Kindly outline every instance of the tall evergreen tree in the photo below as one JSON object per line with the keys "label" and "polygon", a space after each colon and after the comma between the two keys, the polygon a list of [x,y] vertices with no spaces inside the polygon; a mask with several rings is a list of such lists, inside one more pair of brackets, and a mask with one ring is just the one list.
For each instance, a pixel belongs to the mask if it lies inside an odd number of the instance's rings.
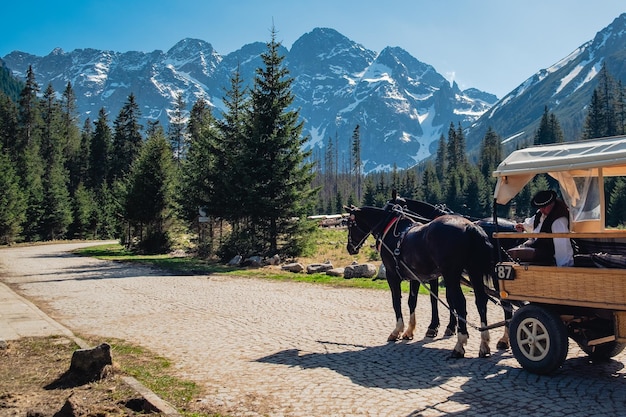
{"label": "tall evergreen tree", "polygon": [[426,164],[425,169],[422,175],[422,188],[424,195],[424,200],[432,204],[438,204],[443,202],[443,194],[441,184],[437,175],[436,169],[432,162],[428,161]]}
{"label": "tall evergreen tree", "polygon": [[97,215],[96,198],[94,192],[90,189],[86,188],[82,182],[81,182],[75,191],[72,200],[72,223],[69,228],[68,233],[69,237],[77,239],[81,239],[96,238],[97,222]]}
{"label": "tall evergreen tree", "polygon": [[131,93],[114,122],[114,129],[110,175],[115,179],[123,178],[128,173],[133,162],[139,154],[143,141],[141,132],[142,127],[139,123],[139,119],[141,115],[138,104],[136,103],[134,94]]}
{"label": "tall evergreen tree", "polygon": [[252,116],[250,122],[248,138],[243,145],[244,159],[250,160],[244,176],[252,184],[256,185],[250,192],[249,207],[246,206],[250,220],[250,232],[260,238],[257,243],[263,246],[258,248],[264,254],[276,253],[280,249],[285,252],[302,250],[302,231],[298,229],[304,222],[294,222],[292,218],[303,216],[314,203],[314,190],[310,187],[312,179],[311,165],[304,162],[310,153],[301,150],[307,138],[302,136],[303,124],[299,119],[299,111],[288,109],[294,99],[291,89],[293,79],[288,77],[289,73],[283,63],[284,57],[279,54],[280,43],[276,41],[276,32],[272,28],[271,39],[267,46],[268,50],[261,55],[264,67],[257,70],[251,97]]}
{"label": "tall evergreen tree", "polygon": [[65,168],[69,174],[69,190],[73,194],[81,180],[81,170],[82,166],[81,161],[84,161],[87,154],[81,153],[81,134],[78,125],[79,118],[76,103],[76,96],[74,91],[70,82],[68,82],[65,89],[62,94],[60,106],[61,106],[61,136],[63,140],[63,151],[65,164]]}
{"label": "tall evergreen tree", "polygon": [[497,167],[503,159],[502,152],[503,154],[500,136],[489,126],[481,144],[479,164],[480,171],[483,177],[487,179],[492,178],[492,173]]}
{"label": "tall evergreen tree", "polygon": [[19,129],[19,134],[16,140],[17,144],[15,148],[18,154],[31,146],[39,146],[39,140],[38,133],[36,130],[40,124],[37,93],[41,90],[38,85],[31,65],[27,71],[26,82],[22,91],[21,91],[18,103],[19,105],[18,123]]}
{"label": "tall evergreen tree", "polygon": [[[223,217],[232,221],[233,227],[237,230],[241,224],[241,219],[246,218],[249,204],[255,204],[247,199],[249,190],[255,188],[255,177],[246,174],[250,164],[249,155],[245,151],[245,145],[249,129],[250,111],[251,103],[248,90],[244,86],[244,82],[238,65],[230,80],[230,87],[225,91],[225,95],[222,99],[225,109],[220,120],[216,123],[218,131],[210,135],[212,139],[210,143],[214,157],[214,163],[210,181],[214,186],[213,192],[220,204],[213,204],[212,213],[219,217]],[[235,183],[232,178],[239,178]]]}
{"label": "tall evergreen tree", "polygon": [[546,105],[538,129],[535,134],[534,139],[534,145],[540,145],[556,143],[561,143],[565,140],[559,123],[555,115],[548,111],[548,107]]}
{"label": "tall evergreen tree", "polygon": [[17,105],[6,95],[0,92],[0,150],[2,149],[6,150],[9,154],[14,156],[13,161],[15,161],[17,153],[15,140],[17,136],[18,122],[18,112]]}
{"label": "tall evergreen tree", "polygon": [[439,138],[437,151],[435,161],[435,173],[439,182],[444,182],[445,174],[447,170],[447,166],[446,162],[448,158],[447,157],[447,149],[446,140],[443,134]]}
{"label": "tall evergreen tree", "polygon": [[181,161],[185,156],[187,151],[188,143],[186,135],[185,126],[187,122],[187,117],[185,108],[186,104],[180,91],[176,96],[174,104],[174,108],[170,114],[169,112],[169,121],[168,136],[174,155],[176,162],[180,166]]}
{"label": "tall evergreen tree", "polygon": [[67,230],[72,221],[72,216],[70,195],[67,187],[68,179],[68,173],[65,167],[65,160],[64,155],[65,146],[63,134],[61,106],[56,97],[55,92],[50,84],[44,92],[42,103],[42,153],[45,165],[45,171],[42,181],[44,189],[43,200],[43,212],[40,225],[42,238],[52,240],[66,237]]}
{"label": "tall evergreen tree", "polygon": [[172,151],[162,129],[157,129],[155,133],[147,139],[131,169],[125,202],[126,217],[134,227],[135,234],[140,240],[140,248],[146,252],[155,253],[161,252],[169,249],[170,242],[169,231],[174,212],[175,171]]}
{"label": "tall evergreen tree", "polygon": [[448,133],[447,152],[446,151],[447,160],[446,169],[448,173],[456,170],[460,170],[464,171],[467,167],[468,162],[466,152],[465,138],[460,122],[456,130],[451,122]]}
{"label": "tall evergreen tree", "polygon": [[102,184],[106,182],[110,176],[112,141],[112,132],[108,122],[108,117],[104,108],[101,108],[95,123],[95,127],[91,143],[91,150],[89,154],[89,172],[87,185],[93,189],[98,189]]}
{"label": "tall evergreen tree", "polygon": [[6,152],[0,148],[0,190],[3,190],[0,194],[0,244],[7,244],[15,242],[17,240],[22,229],[22,225],[25,220],[26,199],[24,194],[21,189],[20,180],[14,167],[13,163]]}
{"label": "tall evergreen tree", "polygon": [[189,133],[190,144],[186,159],[183,161],[181,185],[182,189],[180,203],[184,211],[184,216],[189,220],[197,218],[199,207],[207,211],[207,216],[216,216],[214,208],[221,205],[214,196],[215,186],[213,182],[215,167],[214,143],[217,139],[214,117],[208,104],[204,99],[200,98],[194,104],[191,111],[187,129]]}
{"label": "tall evergreen tree", "polygon": [[21,182],[22,189],[25,191],[27,200],[26,217],[23,227],[24,238],[28,241],[37,241],[40,237],[40,228],[44,209],[43,204],[44,191],[42,180],[44,173],[44,164],[40,154],[41,144],[41,136],[42,122],[37,95],[39,88],[31,66],[27,72],[26,81],[18,102],[18,120],[17,133],[14,150],[16,157],[16,165]]}
{"label": "tall evergreen tree", "polygon": [[612,136],[624,133],[624,126],[620,123],[624,110],[623,95],[620,90],[620,86],[608,71],[604,63],[602,68],[598,74],[598,84],[594,90],[588,109],[588,113],[585,122],[583,132],[583,138],[588,139]]}
{"label": "tall evergreen tree", "polygon": [[76,173],[76,180],[78,184],[88,185],[90,180],[90,160],[92,139],[94,134],[93,125],[90,118],[87,118],[83,124],[83,127],[80,133],[80,147],[79,154],[82,158],[77,158],[74,163],[75,165],[73,169]]}

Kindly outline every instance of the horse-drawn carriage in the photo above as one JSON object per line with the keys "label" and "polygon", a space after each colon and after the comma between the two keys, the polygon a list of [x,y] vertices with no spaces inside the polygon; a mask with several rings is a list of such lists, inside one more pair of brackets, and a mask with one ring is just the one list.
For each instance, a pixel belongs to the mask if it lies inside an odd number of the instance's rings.
{"label": "horse-drawn carriage", "polygon": [[[575,249],[574,267],[535,265],[532,260],[510,259],[497,263],[496,270],[501,299],[520,304],[509,323],[512,353],[523,368],[534,373],[547,374],[562,366],[568,352],[568,337],[575,341],[593,360],[604,360],[619,354],[626,346],[626,230],[606,228],[606,214],[607,197],[603,188],[607,177],[626,176],[626,136],[532,147],[512,152],[493,173],[498,179],[494,194],[494,216],[497,219],[497,206],[507,204],[535,175],[546,174],[558,181],[561,193],[570,210],[570,234],[526,233],[525,238],[570,238]],[[501,242],[507,239],[519,239],[519,233],[497,233],[493,236]]]}

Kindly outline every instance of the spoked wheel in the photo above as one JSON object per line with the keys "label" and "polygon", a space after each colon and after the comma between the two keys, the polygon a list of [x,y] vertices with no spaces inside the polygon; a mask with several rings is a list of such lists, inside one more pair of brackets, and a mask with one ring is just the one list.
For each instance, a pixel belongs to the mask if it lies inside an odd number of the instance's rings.
{"label": "spoked wheel", "polygon": [[530,372],[538,374],[548,374],[559,368],[566,359],[568,347],[568,336],[566,327],[557,315],[542,307],[530,304],[519,309],[514,315],[510,323],[511,348],[515,357],[522,367]]}

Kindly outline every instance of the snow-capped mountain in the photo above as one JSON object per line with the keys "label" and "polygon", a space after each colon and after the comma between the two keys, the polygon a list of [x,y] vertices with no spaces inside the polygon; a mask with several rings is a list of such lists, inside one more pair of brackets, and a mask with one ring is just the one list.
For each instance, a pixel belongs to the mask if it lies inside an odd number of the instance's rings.
{"label": "snow-capped mountain", "polygon": [[[378,54],[350,40],[333,29],[317,28],[299,38],[288,51],[284,46],[280,51],[294,81],[292,88],[296,99],[294,103],[305,123],[303,132],[311,138],[306,146],[321,156],[331,138],[346,164],[353,131],[359,125],[362,158],[365,172],[390,169],[395,165],[400,168],[409,167],[434,153],[440,134],[446,136],[450,124],[468,126],[495,104],[497,99],[494,95],[473,89],[460,91],[457,85],[451,84],[430,65],[421,62],[399,47],[387,47]],[[185,38],[165,53],[159,50],[147,53],[133,51],[124,53],[91,49],[78,49],[68,53],[57,48],[44,58],[16,50],[2,58],[17,77],[24,79],[28,66],[32,65],[38,84],[44,88],[50,83],[59,94],[70,81],[77,97],[77,107],[81,117],[95,119],[103,106],[108,111],[110,120],[114,119],[130,94],[134,94],[141,109],[144,126],[148,120],[158,120],[166,127],[168,123],[167,111],[172,109],[177,94],[181,91],[189,109],[200,96],[216,107],[215,114],[219,118],[223,106],[222,101],[234,70],[238,68],[247,85],[252,85],[256,68],[262,67],[260,54],[267,50],[265,43],[260,42],[247,45],[225,56],[219,55],[208,42]]]}
{"label": "snow-capped mountain", "polygon": [[587,42],[550,67],[539,71],[508,94],[487,112],[482,115],[468,130],[467,139],[468,147],[474,146],[482,140],[487,129],[491,126],[503,139],[507,150],[512,150],[532,139],[537,129],[542,115],[546,106],[558,119],[567,141],[580,139],[582,130],[587,113],[586,108],[590,103],[593,92],[597,85],[596,76],[604,64],[611,76],[618,80],[626,81],[626,12],[618,17],[608,26],[596,34],[593,40]]}

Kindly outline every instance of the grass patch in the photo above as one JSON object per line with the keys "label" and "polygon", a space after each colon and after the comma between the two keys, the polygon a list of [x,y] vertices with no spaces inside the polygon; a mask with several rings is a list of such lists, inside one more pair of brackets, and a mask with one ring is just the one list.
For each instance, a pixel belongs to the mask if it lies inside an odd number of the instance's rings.
{"label": "grass patch", "polygon": [[[113,361],[113,370],[102,379],[86,383],[52,389],[46,388],[59,379],[69,369],[73,352],[79,348],[73,341],[63,336],[31,337],[8,341],[0,351],[0,394],[0,415],[41,416],[50,416],[60,411],[68,397],[73,396],[79,399],[79,404],[88,405],[90,416],[107,416],[138,415],[126,406],[138,398],[137,393],[122,381],[122,376],[132,376],[178,410],[180,414],[186,417],[218,417],[220,414],[198,409],[195,400],[202,394],[201,390],[195,383],[176,377],[170,361],[147,350],[118,339],[82,338],[93,347],[107,341],[111,346],[111,357]],[[161,412],[149,415],[162,416]]]}
{"label": "grass patch", "polygon": [[[287,281],[312,283],[329,285],[339,287],[345,287],[379,289],[388,290],[387,280],[377,280],[369,278],[360,278],[346,279],[323,274],[294,273],[275,268],[253,268],[231,267],[226,265],[190,257],[173,257],[169,255],[138,255],[128,251],[122,246],[118,244],[88,247],[74,251],[79,255],[92,257],[104,260],[135,263],[152,266],[166,271],[173,274],[184,275],[221,274],[253,278],[260,278]],[[325,244],[319,247],[326,248],[312,258],[298,259],[303,265],[331,260],[336,265],[349,265],[354,259],[345,256],[341,256],[341,264],[329,257],[337,254],[341,248],[345,251],[344,247],[339,245],[332,237],[337,233],[330,233]],[[402,282],[403,291],[408,291],[408,282]],[[428,293],[425,289],[421,288],[420,293]],[[364,259],[359,262],[369,262]],[[376,266],[381,264],[377,261]]]}
{"label": "grass patch", "polygon": [[116,367],[125,375],[132,376],[160,397],[176,408],[183,416],[192,417],[201,416],[216,417],[220,414],[193,412],[193,401],[202,394],[200,387],[192,381],[184,380],[173,375],[172,364],[170,360],[143,348],[118,339],[109,338],[104,340],[100,339],[87,339],[89,344],[94,345],[106,342],[111,346],[111,356]]}

